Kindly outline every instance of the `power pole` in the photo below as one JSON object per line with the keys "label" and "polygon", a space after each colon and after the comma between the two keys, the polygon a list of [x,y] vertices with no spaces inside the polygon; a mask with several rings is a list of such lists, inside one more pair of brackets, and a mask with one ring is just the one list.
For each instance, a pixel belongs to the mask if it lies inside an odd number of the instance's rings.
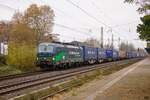
{"label": "power pole", "polygon": [[111,48],[110,43],[110,39],[108,37],[107,49],[110,49]]}
{"label": "power pole", "polygon": [[101,27],[101,41],[100,39],[101,43],[101,48],[103,48],[103,27]]}
{"label": "power pole", "polygon": [[118,47],[120,51],[121,41],[120,36],[118,39]]}
{"label": "power pole", "polygon": [[112,33],[112,40],[111,45],[112,51],[114,48],[113,46],[114,42],[114,37]]}
{"label": "power pole", "polygon": [[128,51],[129,51],[129,47],[128,40],[126,44],[127,44],[127,48],[126,46],[127,50]]}

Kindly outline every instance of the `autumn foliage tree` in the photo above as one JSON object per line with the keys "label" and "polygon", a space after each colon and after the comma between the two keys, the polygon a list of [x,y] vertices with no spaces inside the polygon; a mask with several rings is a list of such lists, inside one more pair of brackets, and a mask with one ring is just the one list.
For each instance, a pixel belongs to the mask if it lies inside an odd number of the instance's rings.
{"label": "autumn foliage tree", "polygon": [[[35,4],[33,4],[23,13],[18,12],[14,14],[14,16],[12,20],[13,26],[11,29],[9,36],[8,47],[8,64],[12,65],[17,66],[21,69],[26,70],[30,70],[35,67],[36,55],[37,46],[40,42],[44,41],[42,40],[46,33],[51,35],[53,23],[54,17],[54,13],[52,9],[48,6],[44,5],[45,6],[39,6],[39,7]],[[50,38],[49,41],[54,38]]]}
{"label": "autumn foliage tree", "polygon": [[8,39],[8,35],[10,31],[11,26],[12,26],[10,22],[8,21],[0,21],[0,42],[7,41]]}
{"label": "autumn foliage tree", "polygon": [[36,40],[36,42],[37,44],[43,41],[43,38],[45,34],[49,34],[49,36],[52,31],[52,29],[54,18],[54,13],[52,9],[48,6],[44,6],[46,5],[38,7],[36,4],[34,4],[30,6],[25,13],[24,18],[25,23],[37,33]]}
{"label": "autumn foliage tree", "polygon": [[[0,45],[2,43],[4,44],[2,45],[7,44],[8,40],[8,34],[10,33],[11,23],[8,21],[0,21]],[[4,45],[2,49],[2,46],[0,46],[0,65],[6,64],[6,56],[7,52],[8,51],[4,50]]]}
{"label": "autumn foliage tree", "polygon": [[20,23],[18,23],[14,25],[10,33],[8,45],[9,46],[8,53],[8,62],[9,64],[17,66],[19,68],[24,70],[25,69],[30,69],[27,67],[33,68],[36,55],[35,52],[36,52],[35,49],[36,48],[35,45],[35,34],[32,29],[30,29],[26,24]]}

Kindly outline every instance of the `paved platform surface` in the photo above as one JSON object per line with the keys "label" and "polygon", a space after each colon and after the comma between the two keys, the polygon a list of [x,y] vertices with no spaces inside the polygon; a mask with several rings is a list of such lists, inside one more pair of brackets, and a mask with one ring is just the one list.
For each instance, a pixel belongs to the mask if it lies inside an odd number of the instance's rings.
{"label": "paved platform surface", "polygon": [[130,66],[119,71],[113,74],[107,76],[102,79],[98,80],[98,79],[85,85],[78,89],[74,90],[75,94],[71,93],[64,96],[63,97],[61,100],[150,100],[150,58],[147,58],[143,60]]}

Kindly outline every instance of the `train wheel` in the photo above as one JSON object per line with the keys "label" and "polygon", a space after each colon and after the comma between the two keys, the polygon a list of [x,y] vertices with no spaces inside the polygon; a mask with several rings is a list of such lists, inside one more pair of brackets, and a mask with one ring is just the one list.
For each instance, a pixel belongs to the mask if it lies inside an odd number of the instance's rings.
{"label": "train wheel", "polygon": [[41,65],[40,67],[42,71],[46,71],[50,70],[49,66],[45,65]]}
{"label": "train wheel", "polygon": [[99,59],[99,63],[102,63],[103,61],[103,59]]}
{"label": "train wheel", "polygon": [[55,70],[59,70],[59,66],[57,65],[53,65],[52,69],[55,71]]}
{"label": "train wheel", "polygon": [[67,65],[63,64],[63,69],[68,69]]}
{"label": "train wheel", "polygon": [[76,63],[76,67],[79,67],[81,65],[78,63]]}

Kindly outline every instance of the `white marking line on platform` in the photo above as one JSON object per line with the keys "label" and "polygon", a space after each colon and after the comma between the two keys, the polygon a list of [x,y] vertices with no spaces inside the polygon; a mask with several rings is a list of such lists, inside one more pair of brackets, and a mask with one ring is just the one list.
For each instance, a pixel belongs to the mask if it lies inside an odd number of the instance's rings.
{"label": "white marking line on platform", "polygon": [[[107,89],[111,87],[113,85],[124,77],[129,73],[136,69],[138,67],[139,67],[140,64],[144,62],[143,61],[139,63],[134,67],[133,67],[124,73],[120,76],[111,81],[105,85],[99,90],[101,91],[97,91],[93,94],[87,97],[86,100],[94,100],[94,98],[95,98],[97,94],[102,93]],[[144,61],[145,61],[145,60],[144,59]]]}

